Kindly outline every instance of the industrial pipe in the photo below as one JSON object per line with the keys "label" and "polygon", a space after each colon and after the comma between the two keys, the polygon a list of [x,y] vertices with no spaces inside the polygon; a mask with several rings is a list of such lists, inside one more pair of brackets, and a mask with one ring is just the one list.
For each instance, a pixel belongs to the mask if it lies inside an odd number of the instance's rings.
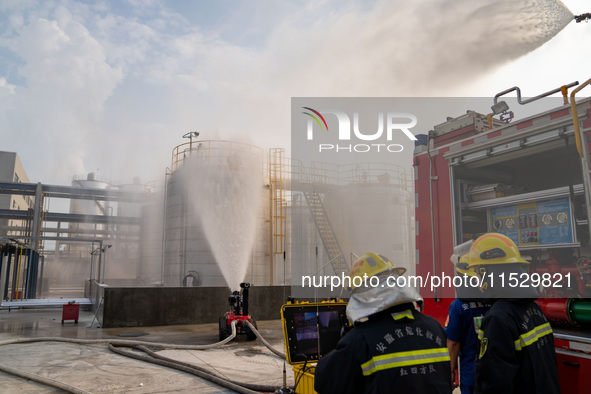
{"label": "industrial pipe", "polygon": [[577,150],[581,158],[584,158],[584,154],[583,154],[579,123],[577,107],[576,106],[575,96],[578,92],[591,83],[591,79],[590,78],[571,92],[571,114],[573,119],[574,131],[576,142]]}
{"label": "industrial pipe", "polygon": [[[20,274],[21,262],[23,247],[21,246],[17,264],[17,272],[16,291],[16,299],[18,302],[20,293],[19,294],[20,278]],[[14,289],[12,289],[13,291],[14,294]]]}
{"label": "industrial pipe", "polygon": [[[497,104],[498,98],[504,95],[513,91],[517,91],[517,100],[519,104],[524,105],[550,95],[560,92],[564,94],[564,90],[579,85],[578,81],[574,82],[541,94],[537,96],[528,99],[522,100],[521,92],[520,88],[516,86],[503,91],[496,94],[493,100],[494,104]],[[577,89],[580,90],[580,88]],[[572,92],[571,95],[572,98]]]}
{"label": "industrial pipe", "polygon": [[[427,151],[429,159],[429,182],[430,204],[431,243],[432,249],[432,257],[433,261],[432,263],[433,273],[432,271],[433,276],[437,276],[436,258],[435,241],[434,217],[433,198],[433,182],[439,178],[433,175],[433,166],[434,168],[433,160],[430,149],[431,143],[432,142],[428,141],[433,137],[428,138],[427,145]],[[437,287],[435,287],[433,291],[434,293],[433,295],[435,302],[439,302],[437,291]],[[431,136],[431,131],[429,131],[429,137]]]}

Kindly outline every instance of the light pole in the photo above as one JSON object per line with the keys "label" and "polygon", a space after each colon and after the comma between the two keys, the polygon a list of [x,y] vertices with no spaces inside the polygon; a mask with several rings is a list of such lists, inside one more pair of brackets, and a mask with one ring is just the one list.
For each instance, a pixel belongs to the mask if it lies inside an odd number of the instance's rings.
{"label": "light pole", "polygon": [[182,138],[189,138],[190,142],[190,153],[192,150],[192,139],[198,137],[200,133],[195,131],[193,132],[189,132],[183,135]]}
{"label": "light pole", "polygon": [[101,250],[102,251],[104,255],[103,272],[103,278],[101,282],[102,283],[104,283],[104,281],[106,270],[106,250],[112,247],[112,246],[110,243],[109,245],[105,245]]}

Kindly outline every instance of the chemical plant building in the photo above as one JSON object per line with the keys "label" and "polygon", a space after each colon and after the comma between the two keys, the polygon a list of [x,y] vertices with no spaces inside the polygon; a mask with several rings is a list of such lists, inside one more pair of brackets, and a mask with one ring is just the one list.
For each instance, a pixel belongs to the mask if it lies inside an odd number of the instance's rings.
{"label": "chemical plant building", "polygon": [[[281,303],[286,285],[303,275],[340,275],[347,272],[356,255],[353,250],[380,250],[396,261],[410,261],[409,245],[413,242],[411,176],[398,167],[385,164],[305,167],[293,166],[283,149],[264,150],[255,146],[226,141],[193,140],[174,148],[164,187],[155,187],[153,182],[143,183],[137,178],[126,184],[116,184],[93,173],[75,176],[69,186],[49,185],[29,181],[16,153],[4,152],[1,159],[8,162],[0,185],[1,211],[2,275],[1,279],[3,306],[33,305],[62,297],[76,299],[93,304],[96,309],[107,292],[155,292],[183,288],[216,288],[237,290],[241,280],[252,283],[255,294],[258,287],[268,287],[279,294],[277,304]],[[371,221],[373,225],[362,231],[355,231],[355,222]],[[55,212],[56,200],[69,206],[67,212]]]}
{"label": "chemical plant building", "polygon": [[[5,183],[30,183],[27,175],[16,152],[6,152],[0,151],[0,182]],[[26,196],[18,194],[0,194],[0,210],[24,210],[33,209],[33,200],[30,196]],[[26,233],[25,222],[21,220],[11,219],[0,219],[0,226],[2,229],[0,233],[0,238],[5,238],[12,236],[24,235]]]}

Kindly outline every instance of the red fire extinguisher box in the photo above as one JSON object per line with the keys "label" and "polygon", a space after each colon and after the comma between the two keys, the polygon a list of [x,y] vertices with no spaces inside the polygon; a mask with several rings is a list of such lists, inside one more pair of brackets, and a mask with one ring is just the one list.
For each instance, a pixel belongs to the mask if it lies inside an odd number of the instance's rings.
{"label": "red fire extinguisher box", "polygon": [[76,324],[78,323],[79,315],[79,304],[72,301],[67,304],[63,304],[62,319],[62,324],[63,324],[65,320],[74,320]]}

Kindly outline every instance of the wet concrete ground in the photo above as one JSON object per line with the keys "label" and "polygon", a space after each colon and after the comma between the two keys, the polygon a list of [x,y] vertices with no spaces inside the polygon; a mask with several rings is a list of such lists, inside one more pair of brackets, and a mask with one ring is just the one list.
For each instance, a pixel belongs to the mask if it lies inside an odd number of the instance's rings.
{"label": "wet concrete ground", "polygon": [[[106,344],[81,344],[54,342],[36,342],[30,343],[5,345],[0,347],[0,364],[59,381],[91,393],[220,393],[233,392],[190,374],[122,356],[110,351]],[[48,309],[0,310],[0,342],[16,338],[59,337],[63,338],[129,340],[192,345],[204,345],[218,342],[218,324],[100,329],[91,312],[80,311],[79,322],[67,321],[61,325],[61,308]],[[268,350],[259,340],[248,342],[244,336],[239,336],[233,341],[216,349],[204,350],[161,350],[158,354],[206,368],[218,374],[237,381],[280,386],[283,381],[283,361]],[[24,379],[0,371],[0,393],[46,393],[62,391]],[[284,352],[281,321],[258,321],[258,327],[261,334],[277,350]],[[287,364],[287,384],[293,384],[293,371]]]}
{"label": "wet concrete ground", "polygon": [[[56,342],[35,342],[0,346],[0,364],[55,380],[92,393],[229,393],[234,391],[223,388],[191,374],[119,355],[109,350],[106,344],[80,344]],[[0,310],[0,343],[14,338],[32,338],[51,337],[87,339],[134,340],[156,343],[166,343],[192,345],[205,345],[218,342],[218,324],[212,324],[101,329],[91,312],[80,311],[79,322],[69,321],[61,324],[62,308],[43,309]],[[207,350],[158,350],[158,354],[180,361],[203,367],[227,378],[242,382],[282,386],[284,362],[267,349],[259,340],[247,341],[245,336],[239,336],[229,343],[218,348]],[[5,373],[0,371],[0,393],[55,393],[64,391]],[[257,321],[259,332],[277,351],[284,352],[282,328],[280,320],[270,321]],[[293,386],[294,381],[292,367],[286,364],[287,385]],[[454,394],[459,394],[459,389],[455,389]]]}

